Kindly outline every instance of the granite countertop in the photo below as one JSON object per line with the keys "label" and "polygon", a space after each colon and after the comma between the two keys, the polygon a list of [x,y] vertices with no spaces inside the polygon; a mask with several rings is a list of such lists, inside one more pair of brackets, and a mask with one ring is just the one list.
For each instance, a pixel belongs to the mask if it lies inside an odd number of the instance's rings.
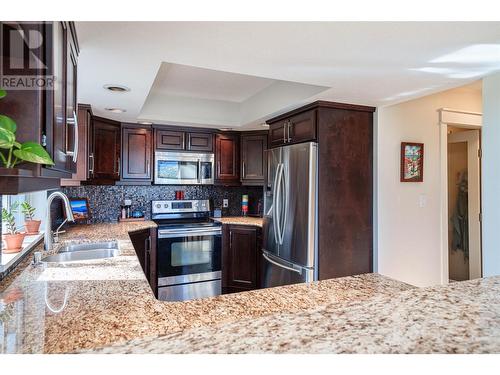
{"label": "granite countertop", "polygon": [[241,216],[237,216],[235,217],[228,217],[214,218],[210,218],[214,221],[217,221],[222,223],[223,224],[230,224],[245,225],[261,227],[263,226],[263,218],[257,217]]}
{"label": "granite countertop", "polygon": [[320,307],[296,313],[284,312],[253,319],[248,319],[228,324],[191,329],[151,339],[134,340],[125,344],[102,348],[92,352],[97,353],[500,353],[500,277],[491,277],[436,287],[406,290],[398,293],[382,293],[367,299],[342,303],[332,302]]}
{"label": "granite countertop", "polygon": [[174,334],[213,326],[224,327],[228,324],[239,325],[238,321],[256,321],[275,314],[300,314],[325,306],[348,306],[384,296],[396,295],[413,287],[376,274],[368,274],[307,284],[294,285],[253,291],[184,302],[165,302],[156,300],[143,273],[128,235],[132,231],[155,227],[154,221],[127,223],[84,225],[71,227],[55,247],[54,252],[66,243],[112,240],[117,240],[121,254],[114,258],[77,262],[69,264],[49,264],[33,268],[27,260],[15,271],[0,283],[0,352],[11,353],[59,353],[92,350],[112,345],[126,345],[131,340],[152,340]]}

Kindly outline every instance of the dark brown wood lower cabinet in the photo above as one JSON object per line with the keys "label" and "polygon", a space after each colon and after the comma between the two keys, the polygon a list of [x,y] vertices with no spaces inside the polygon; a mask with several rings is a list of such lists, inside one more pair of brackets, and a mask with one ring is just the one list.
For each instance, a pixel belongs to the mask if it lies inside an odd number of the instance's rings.
{"label": "dark brown wood lower cabinet", "polygon": [[222,285],[223,293],[231,293],[251,290],[260,288],[260,264],[261,242],[261,229],[253,226],[237,225],[223,225],[223,232],[222,269]]}
{"label": "dark brown wood lower cabinet", "polygon": [[156,228],[147,229],[130,232],[129,235],[144,273],[156,297],[157,297],[157,283],[156,260]]}

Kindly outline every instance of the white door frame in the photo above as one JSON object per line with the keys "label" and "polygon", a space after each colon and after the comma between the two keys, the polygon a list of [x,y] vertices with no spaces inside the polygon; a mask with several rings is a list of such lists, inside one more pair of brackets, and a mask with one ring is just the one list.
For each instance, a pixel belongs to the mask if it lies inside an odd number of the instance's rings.
{"label": "white door frame", "polygon": [[447,108],[442,108],[438,110],[439,114],[440,146],[440,187],[441,227],[440,234],[441,244],[440,248],[441,256],[441,284],[447,284],[449,281],[448,256],[449,249],[448,240],[448,148],[448,126],[450,125],[455,127],[471,129],[482,129],[482,113],[465,111]]}

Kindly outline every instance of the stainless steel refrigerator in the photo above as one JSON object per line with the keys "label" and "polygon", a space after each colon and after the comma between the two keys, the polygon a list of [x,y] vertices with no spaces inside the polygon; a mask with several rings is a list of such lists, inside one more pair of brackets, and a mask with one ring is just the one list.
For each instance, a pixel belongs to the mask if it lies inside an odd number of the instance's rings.
{"label": "stainless steel refrigerator", "polygon": [[317,164],[317,142],[308,142],[271,149],[267,151],[268,163],[268,173],[264,196],[263,253],[263,287],[270,287],[312,281],[318,279],[317,264]]}

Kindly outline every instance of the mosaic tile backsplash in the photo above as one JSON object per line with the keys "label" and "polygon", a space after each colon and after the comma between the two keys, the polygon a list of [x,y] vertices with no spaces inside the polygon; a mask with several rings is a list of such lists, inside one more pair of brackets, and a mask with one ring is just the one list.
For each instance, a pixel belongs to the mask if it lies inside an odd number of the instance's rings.
{"label": "mosaic tile backsplash", "polygon": [[[175,190],[184,190],[186,199],[211,199],[212,208],[221,208],[223,216],[241,216],[241,200],[243,194],[249,194],[249,214],[258,214],[258,201],[263,199],[263,187],[232,187],[207,185],[203,186],[170,186],[160,186],[156,185],[148,186],[124,186],[88,185],[90,186],[70,187],[63,188],[62,191],[69,197],[88,198],[91,216],[90,223],[109,222],[117,221],[120,214],[120,205],[124,198],[133,200],[131,210],[139,210],[144,212],[146,220],[151,218],[151,200],[175,200]],[[224,198],[229,200],[229,208],[222,208]]]}

